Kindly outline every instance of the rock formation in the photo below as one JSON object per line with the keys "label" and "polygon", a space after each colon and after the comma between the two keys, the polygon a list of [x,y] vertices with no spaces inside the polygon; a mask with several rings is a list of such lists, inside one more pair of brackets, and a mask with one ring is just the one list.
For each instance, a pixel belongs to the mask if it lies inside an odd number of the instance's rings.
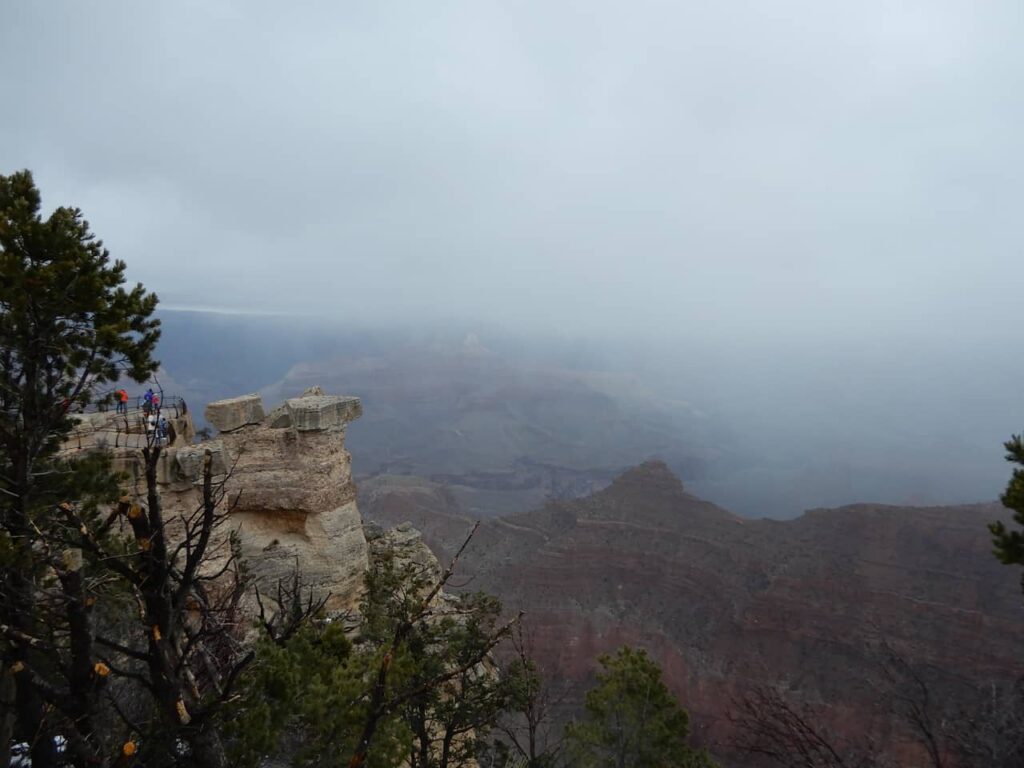
{"label": "rock formation", "polygon": [[[303,583],[321,595],[330,594],[328,609],[351,608],[357,601],[369,556],[351,473],[351,458],[344,444],[347,423],[361,415],[359,398],[326,395],[318,388],[288,400],[267,417],[258,394],[209,403],[205,411],[206,419],[221,431],[215,438],[195,445],[181,442],[163,449],[157,475],[167,519],[189,514],[199,506],[202,459],[207,450],[212,452],[214,472],[225,481],[230,512],[228,528],[237,532],[242,554],[251,573],[265,591],[275,592],[278,579],[290,579],[298,566]],[[136,449],[114,451],[115,464],[134,478],[134,493],[145,494],[140,452]]]}
{"label": "rock formation", "polygon": [[407,521],[386,530],[372,523],[365,526],[365,533],[369,548],[370,556],[374,558],[383,558],[387,556],[394,558],[396,567],[400,569],[407,564],[412,564],[417,572],[427,575],[431,581],[438,581],[442,575],[442,568],[437,558],[425,543],[422,534]]}
{"label": "rock formation", "polygon": [[262,399],[257,393],[213,402],[208,405],[204,412],[205,419],[209,422],[220,432],[230,432],[250,424],[259,424],[264,418]]}

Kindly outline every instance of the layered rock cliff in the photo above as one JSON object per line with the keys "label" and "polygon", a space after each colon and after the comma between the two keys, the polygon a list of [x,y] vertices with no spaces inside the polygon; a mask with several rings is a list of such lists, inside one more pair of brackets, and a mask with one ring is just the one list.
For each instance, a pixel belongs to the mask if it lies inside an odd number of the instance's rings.
{"label": "layered rock cliff", "polygon": [[[627,471],[603,491],[580,500],[553,502],[538,510],[485,522],[462,559],[473,587],[498,594],[509,611],[525,609],[537,656],[545,667],[570,684],[585,685],[593,673],[595,657],[627,642],[649,649],[665,670],[667,680],[692,712],[697,736],[723,754],[736,735],[727,716],[733,699],[759,684],[782,685],[792,701],[809,705],[838,732],[855,739],[870,735],[886,745],[899,764],[911,765],[907,733],[901,733],[873,686],[880,672],[875,643],[882,639],[937,675],[940,697],[950,691],[942,681],[1000,681],[1018,676],[1024,625],[1018,579],[992,557],[985,523],[1006,514],[997,504],[913,509],[867,505],[813,511],[794,521],[745,520],[689,494],[664,464],[654,462]],[[385,524],[411,518],[439,555],[462,540],[471,523],[439,486],[410,478],[382,478],[364,485],[364,514]],[[747,761],[729,759],[728,765],[748,765]]]}
{"label": "layered rock cliff", "polygon": [[[359,398],[326,395],[316,387],[266,413],[258,394],[210,403],[204,417],[220,431],[214,438],[194,445],[181,440],[163,448],[157,475],[165,516],[170,520],[192,513],[201,503],[200,481],[203,456],[210,450],[216,479],[225,483],[226,502],[230,515],[221,536],[236,530],[241,553],[254,579],[272,592],[279,579],[290,579],[298,566],[303,583],[321,595],[330,595],[329,609],[351,608],[357,600],[368,561],[368,548],[356,502],[350,455],[345,447],[346,425],[362,414]],[[114,449],[115,465],[134,478],[132,492],[141,496],[145,493],[139,450]]]}

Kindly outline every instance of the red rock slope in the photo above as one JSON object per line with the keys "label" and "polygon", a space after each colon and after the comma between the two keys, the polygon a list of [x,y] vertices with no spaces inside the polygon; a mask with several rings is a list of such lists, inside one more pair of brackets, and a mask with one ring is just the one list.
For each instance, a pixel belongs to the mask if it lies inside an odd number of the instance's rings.
{"label": "red rock slope", "polygon": [[[596,495],[490,521],[482,527],[465,558],[472,588],[496,592],[509,610],[526,609],[541,659],[571,681],[586,681],[597,655],[627,642],[648,648],[662,665],[670,683],[692,712],[698,738],[722,753],[734,735],[727,714],[732,698],[758,682],[782,683],[794,699],[812,704],[837,729],[854,738],[867,731],[897,747],[900,740],[867,682],[878,675],[877,657],[869,650],[872,638],[881,636],[915,661],[970,680],[1004,679],[1020,672],[1019,652],[1024,642],[1024,616],[1017,574],[993,561],[985,523],[1006,513],[997,504],[935,508],[900,508],[869,504],[809,512],[794,521],[746,520],[688,494],[663,463],[651,462],[630,470]],[[365,516],[389,524],[410,518],[427,532],[427,542],[442,555],[449,551],[468,524],[439,489],[407,482],[400,492],[377,487],[371,501],[361,501]]]}

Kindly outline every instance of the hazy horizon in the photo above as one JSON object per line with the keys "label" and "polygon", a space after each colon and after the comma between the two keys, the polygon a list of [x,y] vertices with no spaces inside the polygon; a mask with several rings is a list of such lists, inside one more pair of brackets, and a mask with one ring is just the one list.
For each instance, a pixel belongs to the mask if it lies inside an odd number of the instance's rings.
{"label": "hazy horizon", "polygon": [[[157,302],[121,301],[67,226],[32,227],[20,197],[3,200],[5,370],[3,576],[3,724],[12,764],[338,764],[605,764],[783,764],[1024,766],[1021,575],[1024,402],[1024,2],[1020,0],[563,0],[341,0],[0,0],[0,177],[31,171],[45,216],[68,205]],[[140,312],[162,324],[156,345],[125,350],[149,326]]]}
{"label": "hazy horizon", "polygon": [[[1024,188],[1021,154],[1024,6],[1010,1],[830,4],[797,0],[774,3],[562,3],[305,4],[300,8],[269,3],[85,4],[7,2],[0,10],[0,104],[0,173],[31,168],[46,205],[76,204],[111,250],[169,309],[192,307],[250,321],[421,340],[431,333],[474,334],[509,355],[537,356],[551,366],[627,373],[665,402],[692,401],[730,428],[729,449],[705,448],[758,471],[721,479],[710,491],[753,508],[760,487],[785,505],[919,498],[943,502],[996,496],[1006,475],[1000,443],[1024,424],[1019,300],[1024,278],[1024,229],[1016,209]],[[234,359],[272,385],[301,350],[330,353],[330,344],[277,344],[274,360],[255,336]]]}
{"label": "hazy horizon", "polygon": [[[722,346],[706,339],[664,341],[638,338],[625,347],[620,340],[553,334],[511,333],[495,327],[424,324],[402,327],[355,327],[306,317],[233,315],[165,310],[165,333],[159,352],[172,379],[196,404],[258,390],[265,393],[267,407],[314,384],[363,399],[365,416],[350,427],[350,445],[357,474],[386,471],[388,455],[406,455],[405,471],[426,475],[509,470],[518,457],[589,469],[622,469],[654,457],[668,460],[693,493],[747,516],[793,517],[807,509],[857,503],[933,505],[991,501],[1004,489],[1009,473],[1001,444],[1024,425],[1018,415],[1024,363],[998,342],[960,350],[957,361],[947,360],[948,348],[888,340],[872,345],[790,337],[783,345],[754,337]],[[531,434],[538,429],[563,446],[531,438],[503,452],[509,434]],[[469,429],[470,442],[441,445],[453,431]],[[611,417],[619,427],[601,437],[600,426]],[[497,419],[490,403],[503,403],[511,410]],[[553,411],[544,411],[568,392],[573,394]]]}
{"label": "hazy horizon", "polygon": [[1012,2],[860,3],[662,3],[653,0],[627,6],[614,3],[308,4],[299,9],[261,2],[183,3],[168,7],[122,3],[7,3],[0,11],[0,95],[6,108],[0,131],[0,172],[33,169],[47,205],[77,204],[129,272],[174,305],[321,313],[346,322],[480,321],[514,330],[636,334],[833,333],[870,340],[879,334],[981,338],[993,327],[1012,325],[1024,264],[1016,255],[1024,239],[1013,202],[1021,195],[1021,37],[1024,9]]}

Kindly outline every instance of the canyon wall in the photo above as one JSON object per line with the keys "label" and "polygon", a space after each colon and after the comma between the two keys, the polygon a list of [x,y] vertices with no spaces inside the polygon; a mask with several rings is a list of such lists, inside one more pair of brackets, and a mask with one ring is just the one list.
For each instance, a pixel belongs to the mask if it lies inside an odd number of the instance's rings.
{"label": "canyon wall", "polygon": [[[911,508],[868,504],[809,512],[793,521],[746,520],[690,494],[664,464],[654,461],[625,472],[606,489],[582,499],[554,501],[537,510],[484,521],[463,557],[463,576],[472,586],[496,594],[510,613],[524,609],[534,654],[548,674],[577,692],[568,703],[579,705],[583,689],[593,681],[596,657],[626,643],[648,649],[664,670],[667,681],[693,715],[694,734],[733,767],[757,764],[729,752],[738,734],[729,714],[735,700],[760,685],[780,688],[792,704],[807,706],[838,735],[856,741],[875,739],[899,765],[918,765],[913,739],[891,711],[893,691],[883,674],[884,645],[890,646],[926,674],[939,703],[952,702],[974,686],[1016,679],[1024,633],[1019,574],[995,561],[985,523],[1008,515],[998,504]],[[410,477],[381,476],[360,484],[363,515],[386,526],[407,519],[423,531],[427,544],[442,558],[461,542],[473,523],[441,485]]]}

